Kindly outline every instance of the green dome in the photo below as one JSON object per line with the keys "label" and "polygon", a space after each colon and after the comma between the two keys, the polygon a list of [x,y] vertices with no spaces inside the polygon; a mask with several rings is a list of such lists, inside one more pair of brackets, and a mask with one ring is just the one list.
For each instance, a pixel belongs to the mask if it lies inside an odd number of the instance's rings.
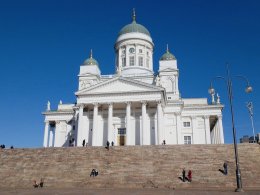
{"label": "green dome", "polygon": [[99,65],[97,61],[92,57],[92,51],[91,49],[90,57],[84,61],[83,65],[97,65],[98,66]]}
{"label": "green dome", "polygon": [[133,9],[132,19],[132,23],[125,26],[121,29],[118,35],[118,36],[129,33],[136,32],[145,34],[149,36],[150,36],[150,33],[149,32],[143,25],[136,23],[136,20],[135,9]]}
{"label": "green dome", "polygon": [[135,19],[132,23],[125,26],[121,29],[118,35],[120,36],[121,35],[129,33],[134,32],[142,33],[147,35],[150,36],[150,33],[149,32],[143,25],[136,23]]}
{"label": "green dome", "polygon": [[171,53],[169,51],[168,46],[167,44],[167,49],[165,54],[163,54],[163,55],[160,59],[161,61],[176,60],[175,56]]}

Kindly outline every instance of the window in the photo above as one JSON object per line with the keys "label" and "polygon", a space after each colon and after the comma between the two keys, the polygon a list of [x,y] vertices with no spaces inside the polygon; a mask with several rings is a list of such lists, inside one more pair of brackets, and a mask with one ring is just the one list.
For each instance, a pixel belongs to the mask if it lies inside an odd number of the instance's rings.
{"label": "window", "polygon": [[130,48],[129,51],[131,53],[135,53],[135,49],[134,48]]}
{"label": "window", "polygon": [[191,144],[191,136],[184,136],[184,144]]}
{"label": "window", "polygon": [[125,67],[126,65],[126,58],[124,56],[122,59],[122,67]]}
{"label": "window", "polygon": [[143,66],[143,57],[138,57],[138,62],[139,66]]}
{"label": "window", "polygon": [[142,53],[142,49],[139,49],[139,53]]}
{"label": "window", "polygon": [[183,127],[190,127],[190,122],[183,122]]}
{"label": "window", "polygon": [[134,63],[135,59],[134,56],[130,56],[129,61],[130,66],[134,66],[136,64]]}
{"label": "window", "polygon": [[149,69],[149,59],[147,57],[146,61],[146,65]]}
{"label": "window", "polygon": [[124,128],[119,128],[118,130],[118,134],[123,135],[127,134],[126,133],[126,129]]}

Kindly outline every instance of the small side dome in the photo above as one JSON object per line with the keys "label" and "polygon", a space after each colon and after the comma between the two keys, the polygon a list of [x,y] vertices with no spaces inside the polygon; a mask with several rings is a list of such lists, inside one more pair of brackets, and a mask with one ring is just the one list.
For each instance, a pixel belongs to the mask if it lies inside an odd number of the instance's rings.
{"label": "small side dome", "polygon": [[93,58],[92,53],[92,48],[90,52],[90,57],[84,61],[83,65],[95,65],[99,66],[98,62]]}
{"label": "small side dome", "polygon": [[131,24],[125,25],[120,31],[118,35],[118,36],[129,33],[136,32],[145,34],[149,36],[151,36],[148,30],[142,25],[137,23],[136,20],[135,10],[133,10],[132,20],[133,20]]}
{"label": "small side dome", "polygon": [[176,60],[175,56],[171,53],[170,52],[168,48],[168,43],[167,45],[167,49],[165,54],[163,54],[163,55],[160,59],[161,61]]}

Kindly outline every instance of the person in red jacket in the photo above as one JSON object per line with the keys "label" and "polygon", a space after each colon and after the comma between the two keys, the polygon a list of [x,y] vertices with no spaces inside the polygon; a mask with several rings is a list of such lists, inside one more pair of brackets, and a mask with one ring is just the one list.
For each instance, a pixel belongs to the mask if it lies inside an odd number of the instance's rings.
{"label": "person in red jacket", "polygon": [[190,183],[192,180],[192,171],[190,169],[188,172],[188,179]]}

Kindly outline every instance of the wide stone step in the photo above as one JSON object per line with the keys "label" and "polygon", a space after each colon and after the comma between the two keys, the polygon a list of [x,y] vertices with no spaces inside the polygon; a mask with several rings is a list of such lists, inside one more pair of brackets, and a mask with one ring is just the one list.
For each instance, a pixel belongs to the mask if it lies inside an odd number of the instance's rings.
{"label": "wide stone step", "polygon": [[[96,147],[52,148],[30,149],[8,149],[0,150],[0,188],[32,187],[32,181],[36,179],[38,182],[41,178],[45,178],[45,186],[60,188],[68,187],[115,188],[210,188],[235,188],[236,184],[234,152],[233,145],[167,145],[165,146],[136,146],[110,147],[110,151],[102,147]],[[239,144],[238,148],[239,154],[241,172],[244,188],[260,188],[260,181],[259,177],[260,169],[260,148],[258,144]],[[183,168],[192,170],[193,174],[193,182],[181,182],[181,172]],[[229,174],[225,177],[219,170],[227,159],[228,163],[228,170]],[[90,173],[93,168],[97,169],[100,174],[96,177],[90,177]]]}

